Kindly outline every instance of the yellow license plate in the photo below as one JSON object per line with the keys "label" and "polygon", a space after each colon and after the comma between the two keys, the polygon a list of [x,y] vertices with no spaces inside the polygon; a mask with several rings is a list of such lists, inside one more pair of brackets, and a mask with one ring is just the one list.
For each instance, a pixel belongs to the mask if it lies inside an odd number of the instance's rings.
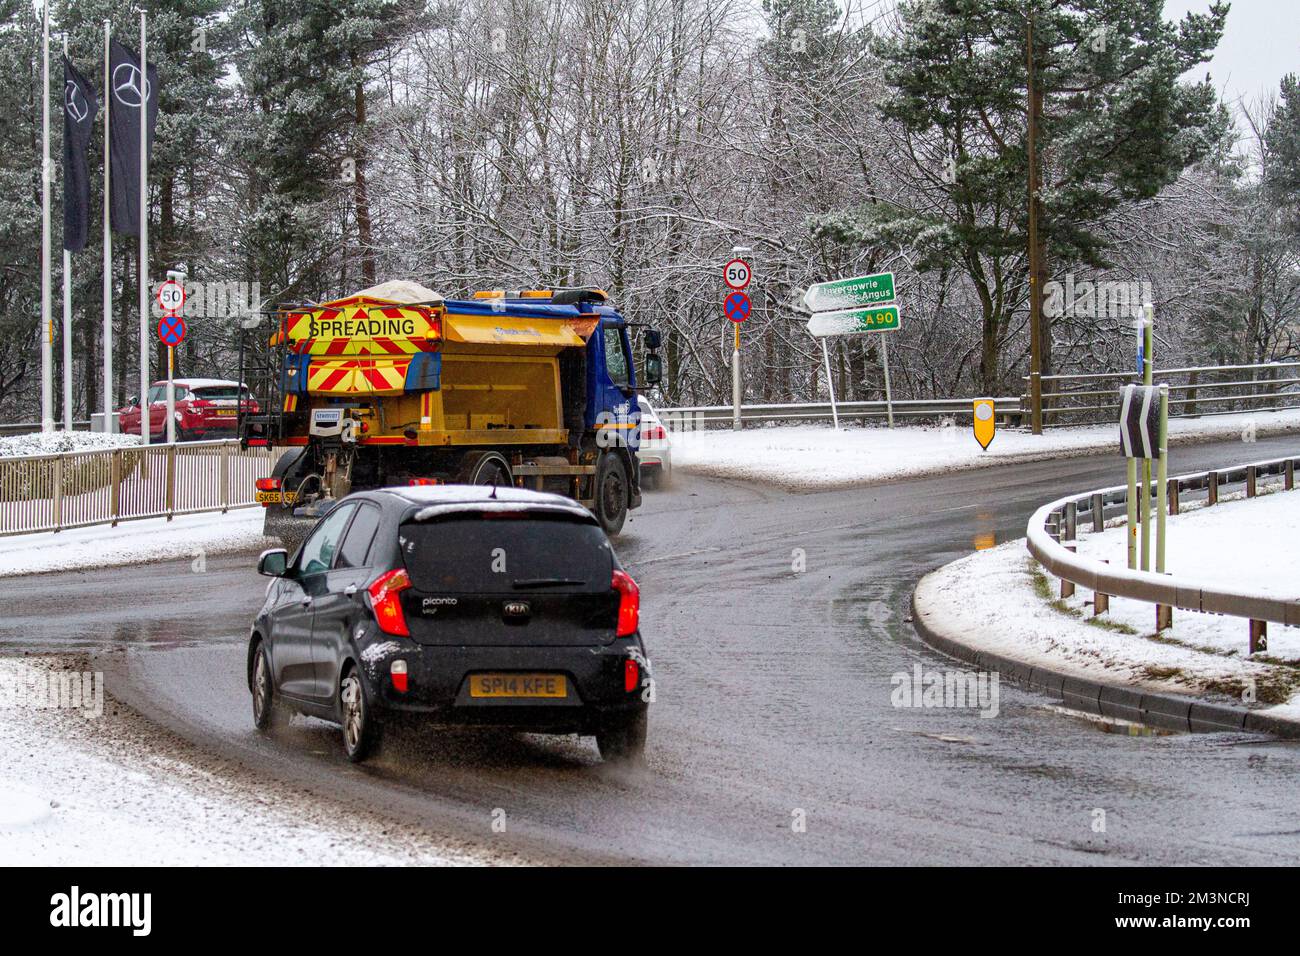
{"label": "yellow license plate", "polygon": [[255,502],[268,504],[293,503],[296,499],[297,492],[295,491],[284,493],[280,491],[261,491],[255,491]]}
{"label": "yellow license plate", "polygon": [[219,409],[214,413],[218,416],[234,416],[237,414],[237,410],[233,409]]}
{"label": "yellow license plate", "polygon": [[567,694],[567,680],[563,674],[488,674],[470,675],[470,696],[474,698],[565,698]]}

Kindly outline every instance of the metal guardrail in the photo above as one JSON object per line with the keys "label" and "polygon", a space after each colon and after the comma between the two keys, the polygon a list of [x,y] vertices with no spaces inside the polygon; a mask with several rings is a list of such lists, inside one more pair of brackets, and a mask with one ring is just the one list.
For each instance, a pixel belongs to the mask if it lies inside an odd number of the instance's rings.
{"label": "metal guardrail", "polygon": [[270,475],[275,453],[269,447],[240,448],[236,440],[222,440],[108,449],[0,459],[0,536],[105,524],[135,519],[227,510],[254,504],[255,480]]}
{"label": "metal guardrail", "polygon": [[[1153,372],[1154,384],[1170,385],[1170,416],[1194,418],[1254,411],[1282,410],[1300,407],[1300,362],[1271,362],[1254,364],[1157,369]],[[1135,371],[1040,376],[1045,427],[1103,422],[1117,421],[1120,388],[1126,384],[1141,384],[1141,375]],[[1021,406],[1027,415],[1032,406],[1033,376],[1024,376],[1027,390],[1020,398]]]}
{"label": "metal guardrail", "polygon": [[[832,420],[832,411],[830,402],[810,403],[751,404],[741,406],[741,421],[748,422]],[[666,427],[682,430],[713,424],[730,424],[733,420],[733,405],[697,406],[655,409]],[[953,415],[972,415],[972,399],[962,398],[924,400],[896,400],[892,402],[894,416],[931,417]],[[840,419],[886,418],[888,404],[883,401],[836,402],[836,409]],[[995,413],[1005,417],[1020,417],[1022,410],[1019,397],[1012,396],[995,398]]]}
{"label": "metal guardrail", "polygon": [[[29,423],[0,423],[0,436],[35,433],[41,431],[41,422],[31,422]],[[73,431],[85,431],[90,429],[91,421],[73,421]]]}
{"label": "metal guardrail", "polygon": [[[1046,570],[1071,586],[1062,596],[1067,596],[1075,585],[1094,591],[1094,615],[1104,612],[1112,595],[1157,605],[1157,630],[1167,625],[1171,616],[1163,609],[1178,608],[1235,616],[1249,619],[1249,653],[1267,649],[1266,621],[1300,627],[1300,600],[1290,600],[1260,591],[1227,590],[1214,582],[1178,578],[1165,574],[1118,567],[1076,554],[1067,543],[1076,540],[1079,515],[1090,515],[1094,533],[1104,528],[1107,507],[1127,505],[1127,486],[1120,486],[1064,497],[1040,507],[1030,520],[1027,532],[1027,549]],[[1261,477],[1281,476],[1284,490],[1293,490],[1300,457],[1290,457],[1168,478],[1169,514],[1178,514],[1180,492],[1206,490],[1208,505],[1215,505],[1224,486],[1244,484],[1247,497],[1255,497]]]}

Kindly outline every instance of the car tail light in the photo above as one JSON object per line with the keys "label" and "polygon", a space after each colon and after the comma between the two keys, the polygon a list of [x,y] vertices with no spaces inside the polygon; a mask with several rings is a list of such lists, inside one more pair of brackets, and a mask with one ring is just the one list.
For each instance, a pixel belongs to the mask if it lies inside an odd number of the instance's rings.
{"label": "car tail light", "polygon": [[625,660],[624,669],[624,683],[625,691],[630,693],[636,690],[639,685],[639,666],[636,660],[629,658]]}
{"label": "car tail light", "polygon": [[406,693],[409,688],[409,683],[408,666],[406,660],[396,660],[391,663],[390,670],[390,675],[394,689],[400,693]]}
{"label": "car tail light", "polygon": [[256,479],[255,486],[258,491],[277,491],[281,490],[281,479],[276,477]]}
{"label": "car tail light", "polygon": [[622,570],[613,570],[612,588],[620,594],[616,635],[620,637],[628,636],[636,632],[639,621],[639,589],[632,577]]}
{"label": "car tail light", "polygon": [[665,440],[667,436],[663,425],[655,425],[642,431],[642,438],[645,440]]}
{"label": "car tail light", "polygon": [[411,636],[400,602],[400,592],[411,587],[410,579],[405,569],[395,569],[384,574],[368,587],[368,592],[380,629],[385,633],[398,636]]}

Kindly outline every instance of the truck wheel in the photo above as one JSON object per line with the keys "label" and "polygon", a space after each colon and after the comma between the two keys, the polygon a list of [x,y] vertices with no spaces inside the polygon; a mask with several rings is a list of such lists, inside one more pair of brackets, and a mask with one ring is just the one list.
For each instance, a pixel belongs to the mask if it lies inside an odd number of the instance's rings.
{"label": "truck wheel", "polygon": [[463,463],[458,476],[460,483],[475,485],[494,485],[507,487],[513,484],[508,462],[497,452],[481,452],[468,455]]}
{"label": "truck wheel", "polygon": [[608,535],[617,535],[624,524],[628,510],[629,492],[626,470],[621,457],[617,453],[606,451],[601,454],[597,468],[594,499],[594,510],[600,524]]}

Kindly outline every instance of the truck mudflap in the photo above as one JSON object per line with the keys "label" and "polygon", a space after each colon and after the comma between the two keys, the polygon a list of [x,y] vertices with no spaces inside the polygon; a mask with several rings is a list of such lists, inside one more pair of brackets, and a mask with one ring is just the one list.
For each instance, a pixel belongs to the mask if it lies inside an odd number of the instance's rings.
{"label": "truck mudflap", "polygon": [[317,522],[317,517],[301,516],[279,507],[266,508],[263,533],[266,537],[279,540],[282,546],[292,554],[299,548]]}

